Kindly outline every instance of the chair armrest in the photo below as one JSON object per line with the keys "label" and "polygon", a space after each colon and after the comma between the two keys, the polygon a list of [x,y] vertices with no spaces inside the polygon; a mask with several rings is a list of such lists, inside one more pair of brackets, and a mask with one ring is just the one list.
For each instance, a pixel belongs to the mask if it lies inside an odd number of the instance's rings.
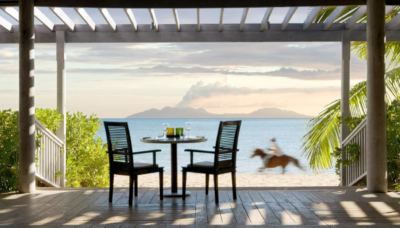
{"label": "chair armrest", "polygon": [[208,151],[204,150],[192,149],[185,149],[186,152],[189,152],[202,153],[214,154],[216,152],[214,151]]}
{"label": "chair armrest", "polygon": [[136,155],[150,153],[161,152],[161,150],[159,149],[155,149],[157,150],[152,150],[140,151],[132,152],[133,155]]}

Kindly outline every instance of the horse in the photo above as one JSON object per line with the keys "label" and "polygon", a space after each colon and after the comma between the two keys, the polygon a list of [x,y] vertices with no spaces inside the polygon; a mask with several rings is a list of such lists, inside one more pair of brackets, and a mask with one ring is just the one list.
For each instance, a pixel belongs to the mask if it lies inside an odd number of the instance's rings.
{"label": "horse", "polygon": [[[290,156],[284,155],[279,157],[278,156],[274,156],[270,158],[267,166],[258,168],[260,173],[261,172],[266,168],[274,168],[280,166],[282,166],[282,174],[286,173],[285,172],[285,167],[289,164],[287,163],[291,162],[297,167],[302,170],[304,170],[300,165],[298,160]],[[259,155],[262,160],[267,155],[262,149],[256,148],[251,156],[251,158],[252,158]]]}

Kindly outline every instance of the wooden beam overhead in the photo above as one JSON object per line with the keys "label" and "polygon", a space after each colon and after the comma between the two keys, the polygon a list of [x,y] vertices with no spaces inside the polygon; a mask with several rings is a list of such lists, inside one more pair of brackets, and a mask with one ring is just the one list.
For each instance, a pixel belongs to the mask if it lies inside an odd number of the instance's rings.
{"label": "wooden beam overhead", "polygon": [[220,16],[219,25],[219,29],[218,29],[220,33],[222,31],[223,25],[223,20],[224,8],[221,8]]}
{"label": "wooden beam overhead", "polygon": [[54,29],[54,23],[46,16],[36,7],[34,7],[34,16],[43,24],[51,31],[55,30]]}
{"label": "wooden beam overhead", "polygon": [[265,29],[269,29],[269,19],[273,11],[273,10],[272,6],[271,8],[267,8],[265,13],[261,22],[261,27],[260,31],[264,31]]}
{"label": "wooden beam overhead", "polygon": [[52,7],[50,8],[53,12],[63,23],[69,27],[71,31],[74,31],[75,27],[75,24],[61,8],[57,7]]}
{"label": "wooden beam overhead", "polygon": [[76,11],[80,16],[86,23],[88,25],[89,25],[92,30],[95,31],[96,27],[96,25],[92,18],[90,17],[84,8],[75,8]]}
{"label": "wooden beam overhead", "polygon": [[4,28],[5,29],[9,32],[12,32],[12,27],[13,27],[11,23],[9,22],[4,18],[0,16],[0,27]]}
{"label": "wooden beam overhead", "polygon": [[149,13],[151,17],[152,21],[152,22],[154,26],[155,31],[158,31],[159,30],[158,25],[157,19],[155,13],[154,9],[149,8],[148,11],[149,9]]}
{"label": "wooden beam overhead", "polygon": [[307,17],[303,24],[303,30],[307,30],[309,27],[314,21],[322,9],[322,7],[314,7],[313,9]]}
{"label": "wooden beam overhead", "polygon": [[17,21],[19,21],[19,12],[12,7],[3,7],[2,10],[10,16]]}
{"label": "wooden beam overhead", "polygon": [[125,8],[124,10],[127,16],[133,27],[134,31],[138,31],[137,26],[137,22],[135,18],[132,10],[128,8]]}
{"label": "wooden beam overhead", "polygon": [[367,10],[366,6],[361,6],[346,22],[346,29],[351,29],[357,22],[359,20],[365,15]]}
{"label": "wooden beam overhead", "polygon": [[114,20],[107,9],[105,8],[99,8],[99,10],[102,15],[111,28],[115,31],[117,30],[117,28],[116,24]]}
{"label": "wooden beam overhead", "polygon": [[172,9],[175,21],[175,22],[177,29],[178,33],[180,30],[180,25],[179,18],[178,14],[177,9],[174,8]]}
{"label": "wooden beam overhead", "polygon": [[245,24],[245,23],[249,9],[250,8],[245,8],[243,11],[240,24],[240,31],[243,31]]}
{"label": "wooden beam overhead", "polygon": [[342,14],[347,7],[345,6],[338,6],[328,17],[326,21],[324,23],[324,30],[328,30],[339,16]]}
{"label": "wooden beam overhead", "polygon": [[282,31],[284,31],[289,23],[291,19],[296,11],[298,7],[290,7],[282,23]]}
{"label": "wooden beam overhead", "polygon": [[[362,5],[366,5],[366,0],[267,0],[249,0],[245,1],[241,0],[224,0],[214,1],[194,0],[190,1],[186,0],[159,0],[155,1],[141,0],[136,1],[116,0],[111,1],[109,0],[100,0],[96,1],[90,0],[70,0],[66,1],[54,0],[35,0],[35,6],[54,7],[73,7],[96,8],[223,8],[230,8],[263,7],[303,7],[326,6],[343,6]],[[18,1],[9,0],[4,2],[0,2],[1,6],[18,6]],[[399,5],[399,0],[386,0],[386,5]]]}
{"label": "wooden beam overhead", "polygon": [[199,33],[201,29],[200,18],[200,8],[197,8],[197,30]]}

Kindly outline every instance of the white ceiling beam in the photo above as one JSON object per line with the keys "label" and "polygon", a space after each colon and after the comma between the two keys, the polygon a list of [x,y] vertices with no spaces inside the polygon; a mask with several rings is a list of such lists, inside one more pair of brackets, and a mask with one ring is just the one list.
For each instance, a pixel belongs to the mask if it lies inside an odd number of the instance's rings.
{"label": "white ceiling beam", "polygon": [[282,23],[282,31],[284,31],[288,25],[291,19],[298,8],[299,7],[290,7]]}
{"label": "white ceiling beam", "polygon": [[178,14],[177,9],[174,8],[172,9],[176,25],[178,33],[180,30],[180,25],[179,18]]}
{"label": "white ceiling beam", "polygon": [[346,29],[351,29],[357,22],[359,20],[365,15],[367,10],[366,6],[361,6],[361,7],[357,9],[357,10],[346,22]]}
{"label": "white ceiling beam", "polygon": [[105,8],[99,8],[99,10],[102,15],[111,28],[115,31],[117,30],[117,28],[116,24],[114,20],[107,9]]}
{"label": "white ceiling beam", "polygon": [[223,20],[224,8],[221,8],[220,16],[219,27],[219,32],[221,32],[223,27]]}
{"label": "white ceiling beam", "polygon": [[135,18],[132,10],[128,8],[125,8],[124,10],[129,20],[132,25],[135,32],[138,31],[137,22]]}
{"label": "white ceiling beam", "polygon": [[6,19],[0,16],[0,27],[2,27],[8,31],[8,32],[12,32],[12,24],[6,20]]}
{"label": "white ceiling beam", "polygon": [[12,7],[3,7],[2,10],[10,16],[17,21],[19,21],[19,12]]}
{"label": "white ceiling beam", "polygon": [[269,25],[269,19],[273,11],[273,7],[269,7],[271,8],[267,8],[263,18],[261,22],[261,27],[260,31],[264,31],[265,29],[269,29],[268,23]]}
{"label": "white ceiling beam", "polygon": [[385,13],[387,15],[391,13],[397,6],[386,6]]}
{"label": "white ceiling beam", "polygon": [[36,7],[34,7],[34,16],[43,24],[51,31],[54,31],[54,23],[46,16]]}
{"label": "white ceiling beam", "polygon": [[201,29],[200,24],[200,8],[197,8],[197,30],[199,33]]}
{"label": "white ceiling beam", "polygon": [[240,31],[242,32],[244,28],[246,19],[248,14],[249,8],[245,8],[243,11],[240,24]]}
{"label": "white ceiling beam", "polygon": [[329,16],[327,19],[324,23],[324,30],[329,30],[329,29],[335,21],[344,11],[347,7],[348,6],[338,6]]}
{"label": "white ceiling beam", "polygon": [[97,30],[96,29],[96,25],[92,18],[90,17],[84,8],[75,8],[76,11],[80,16],[93,31]]}
{"label": "white ceiling beam", "polygon": [[321,12],[322,8],[323,7],[314,7],[313,9],[307,17],[303,24],[303,30],[307,30],[309,27],[314,21],[320,12]]}
{"label": "white ceiling beam", "polygon": [[158,24],[154,9],[150,8],[148,9],[149,11],[149,13],[151,17],[152,21],[152,22],[154,25],[155,31],[158,31]]}
{"label": "white ceiling beam", "polygon": [[66,25],[72,31],[76,30],[75,29],[75,24],[71,19],[61,8],[57,7],[50,7],[50,8],[57,17]]}
{"label": "white ceiling beam", "polygon": [[399,27],[400,23],[400,14],[397,15],[390,21],[386,24],[386,28],[388,31],[393,30]]}

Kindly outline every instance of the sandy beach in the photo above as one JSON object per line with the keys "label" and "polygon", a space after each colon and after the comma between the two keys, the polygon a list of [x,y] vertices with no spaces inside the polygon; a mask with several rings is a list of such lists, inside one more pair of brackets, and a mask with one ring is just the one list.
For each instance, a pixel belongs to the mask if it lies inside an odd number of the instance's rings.
{"label": "sandy beach", "polygon": [[[267,174],[263,173],[261,174],[237,174],[237,187],[294,187],[317,186],[339,186],[339,177],[335,174]],[[139,176],[139,187],[158,187],[158,174],[148,174]],[[188,174],[187,187],[205,187],[205,174]],[[127,176],[120,176],[116,175],[114,185],[116,187],[129,187],[129,180]],[[219,175],[219,187],[231,187],[231,174]],[[164,185],[167,189],[171,185],[170,174],[164,174]],[[180,174],[178,180],[178,185],[181,186],[182,176]],[[213,187],[213,176],[210,176],[210,187]]]}

